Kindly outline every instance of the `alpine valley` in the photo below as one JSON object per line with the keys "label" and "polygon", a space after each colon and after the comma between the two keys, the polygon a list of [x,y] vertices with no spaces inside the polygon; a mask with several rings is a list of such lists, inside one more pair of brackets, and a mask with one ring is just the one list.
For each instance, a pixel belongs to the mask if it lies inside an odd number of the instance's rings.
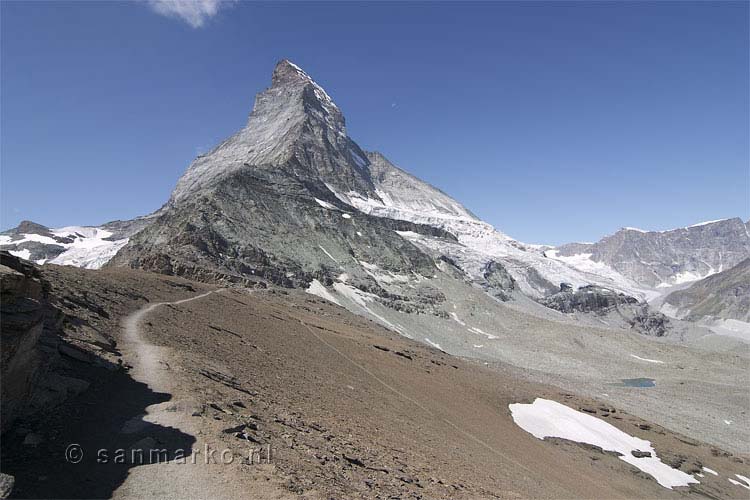
{"label": "alpine valley", "polygon": [[[456,373],[479,369],[459,384],[447,374],[430,398],[466,397],[469,405],[489,401],[493,392],[515,387],[521,400],[533,401],[534,387],[545,387],[580,410],[608,420],[627,432],[648,431],[648,439],[661,445],[671,469],[693,479],[668,483],[709,496],[740,497],[748,491],[702,470],[716,460],[721,474],[747,475],[750,431],[747,385],[750,363],[750,221],[731,218],[661,232],[624,228],[594,243],[571,243],[556,247],[519,242],[475,216],[457,200],[400,168],[379,152],[364,151],[347,134],[344,115],[325,90],[297,65],[284,59],[274,68],[270,87],[258,94],[246,126],[188,166],[164,206],[143,217],[91,227],[50,228],[28,221],[0,235],[0,245],[16,282],[36,279],[43,283],[37,302],[51,301],[68,319],[67,342],[87,356],[99,356],[116,366],[116,351],[142,353],[124,337],[106,335],[91,317],[81,319],[80,310],[104,319],[150,301],[174,301],[214,291],[215,311],[240,318],[251,293],[262,294],[254,320],[312,324],[318,308],[328,330],[345,323],[347,339],[357,329],[378,340],[372,355],[399,354],[387,363],[426,361],[425,367],[401,374],[419,386],[423,374],[452,365]],[[377,456],[361,457],[368,444],[348,442],[333,450],[334,439],[319,443],[327,451],[309,456],[344,456],[324,474],[343,474],[331,489],[317,489],[306,482],[316,471],[301,458],[284,470],[287,480],[278,491],[340,496],[375,496],[368,486],[347,486],[347,466],[362,476]],[[620,476],[602,492],[572,483],[556,491],[523,484],[499,496],[595,497],[672,495],[662,475],[636,471],[639,475]],[[429,490],[426,497],[487,496],[493,485],[462,491],[456,479],[446,489],[425,470],[393,473],[400,466],[390,463],[370,470],[383,489],[398,495],[419,490],[409,474],[420,475]],[[268,420],[291,429],[313,426],[311,414],[303,418],[288,409],[284,415],[267,413]],[[231,364],[227,356],[203,376],[232,386]],[[244,327],[212,318],[210,327],[234,342]],[[179,340],[187,353],[199,341],[161,337],[151,322],[154,343],[175,349]],[[403,417],[413,424],[423,417],[433,425],[443,410],[424,402],[420,417]],[[282,342],[263,338],[249,342],[281,359]],[[336,352],[366,365],[365,372],[378,373],[357,350],[339,347]],[[629,466],[600,451],[606,446],[593,442],[609,470]],[[242,411],[213,408],[208,398],[202,408],[226,420]],[[353,391],[360,386],[333,367],[330,375]],[[135,291],[135,276],[148,276],[151,292]],[[28,293],[28,287],[3,284],[3,293]],[[323,383],[325,370],[308,368],[310,376]],[[452,409],[445,421],[473,418]],[[579,458],[591,452],[574,446],[565,452]],[[95,295],[113,305],[97,313]],[[130,496],[147,492],[128,480]],[[181,388],[154,383],[157,390],[173,393]],[[384,385],[410,394],[413,390],[390,381]],[[133,362],[134,373],[148,373],[147,366]],[[49,493],[25,482],[29,494]],[[369,424],[373,427],[399,424],[388,419]],[[494,425],[487,412],[478,428]],[[652,381],[645,387],[633,388],[632,380]],[[77,290],[89,281],[99,292]],[[482,386],[481,395],[460,395]],[[647,489],[628,485],[641,480]],[[306,389],[293,396],[306,400]]]}

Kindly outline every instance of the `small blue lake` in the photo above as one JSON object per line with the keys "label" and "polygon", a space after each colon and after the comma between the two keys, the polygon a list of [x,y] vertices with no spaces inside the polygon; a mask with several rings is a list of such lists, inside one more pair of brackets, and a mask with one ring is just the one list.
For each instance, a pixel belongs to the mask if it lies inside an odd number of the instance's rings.
{"label": "small blue lake", "polygon": [[621,383],[616,385],[626,387],[646,388],[655,386],[655,380],[650,378],[630,378],[628,379],[621,379]]}

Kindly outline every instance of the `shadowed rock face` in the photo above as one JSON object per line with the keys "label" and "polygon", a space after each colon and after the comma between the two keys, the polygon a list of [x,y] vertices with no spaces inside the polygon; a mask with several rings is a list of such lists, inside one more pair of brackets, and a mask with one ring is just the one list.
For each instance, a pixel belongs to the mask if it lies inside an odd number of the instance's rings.
{"label": "shadowed rock face", "polygon": [[648,304],[640,302],[634,298],[615,291],[595,286],[584,286],[575,291],[568,283],[562,283],[559,292],[540,300],[541,304],[567,314],[578,313],[594,314],[600,316],[607,316],[616,319],[618,323],[644,334],[660,337],[665,335],[671,327],[669,320],[664,314],[651,310]]}
{"label": "shadowed rock face", "polygon": [[591,254],[591,260],[607,264],[627,277],[644,286],[654,287],[662,283],[672,284],[677,282],[693,280],[733,266],[750,255],[750,220],[746,223],[739,218],[731,218],[668,231],[643,231],[630,228],[623,229],[595,243],[587,244],[575,243],[557,247],[557,253],[561,256],[570,256],[578,254]]}
{"label": "shadowed rock face", "polygon": [[604,288],[593,286],[582,287],[575,291],[565,284],[562,284],[560,292],[540,300],[543,305],[557,310],[564,313],[581,312],[587,313],[592,312],[602,313],[610,310],[620,305],[630,305],[638,303],[637,299]]}
{"label": "shadowed rock face", "polygon": [[37,343],[43,329],[43,301],[46,293],[38,272],[33,266],[3,252],[0,263],[0,312],[2,316],[2,324],[0,348],[2,363],[2,397],[3,407],[0,431],[4,432],[23,409],[30,399],[41,358]]}
{"label": "shadowed rock face", "polygon": [[687,289],[676,291],[667,296],[664,302],[675,308],[678,316],[690,320],[697,320],[706,317],[733,319],[750,322],[750,257],[732,268],[708,277],[693,284]]}

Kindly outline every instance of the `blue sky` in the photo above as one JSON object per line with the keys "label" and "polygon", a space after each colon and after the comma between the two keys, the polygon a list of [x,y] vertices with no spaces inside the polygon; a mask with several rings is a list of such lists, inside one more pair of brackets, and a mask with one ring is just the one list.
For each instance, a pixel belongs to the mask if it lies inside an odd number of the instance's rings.
{"label": "blue sky", "polygon": [[3,2],[1,8],[0,224],[4,230],[27,218],[51,226],[101,223],[148,213],[161,205],[190,161],[245,124],[255,94],[269,85],[274,62],[285,57],[299,64],[323,86],[346,114],[349,133],[363,148],[381,151],[395,163],[449,193],[499,229],[522,241],[546,243],[595,240],[623,226],[663,229],[732,216],[750,217],[749,3],[632,3],[366,3],[218,4],[204,12],[172,12],[169,5],[144,2]]}

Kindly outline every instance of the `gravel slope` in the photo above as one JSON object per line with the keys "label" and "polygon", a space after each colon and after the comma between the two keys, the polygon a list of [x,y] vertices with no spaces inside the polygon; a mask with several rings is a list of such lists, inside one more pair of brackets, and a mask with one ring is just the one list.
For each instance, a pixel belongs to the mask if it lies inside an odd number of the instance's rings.
{"label": "gravel slope", "polygon": [[[730,473],[748,475],[747,459],[677,434],[605,403],[525,380],[514,368],[453,357],[405,338],[316,297],[295,291],[234,289],[203,295],[215,287],[134,271],[96,271],[51,267],[44,269],[57,294],[72,295],[96,289],[100,310],[98,327],[114,337],[117,352],[97,354],[124,360],[124,371],[71,362],[69,370],[92,381],[92,388],[53,411],[19,423],[44,435],[44,442],[32,450],[12,430],[3,440],[2,469],[16,476],[19,497],[158,497],[277,498],[290,496],[368,498],[396,495],[405,498],[654,498],[683,496],[687,492],[668,490],[613,456],[588,446],[557,440],[540,441],[513,424],[507,404],[546,397],[599,416],[628,433],[652,441],[660,458],[692,474],[705,465],[721,475],[708,475],[689,491],[720,498],[742,498],[747,491],[726,481]],[[81,443],[85,450],[142,444],[146,439],[167,450],[174,463],[179,447],[230,449],[233,464],[97,464],[92,457],[79,464],[67,464],[62,458],[66,443]],[[252,446],[271,446],[271,464],[251,465],[244,458]],[[156,301],[174,304],[151,307]]]}

